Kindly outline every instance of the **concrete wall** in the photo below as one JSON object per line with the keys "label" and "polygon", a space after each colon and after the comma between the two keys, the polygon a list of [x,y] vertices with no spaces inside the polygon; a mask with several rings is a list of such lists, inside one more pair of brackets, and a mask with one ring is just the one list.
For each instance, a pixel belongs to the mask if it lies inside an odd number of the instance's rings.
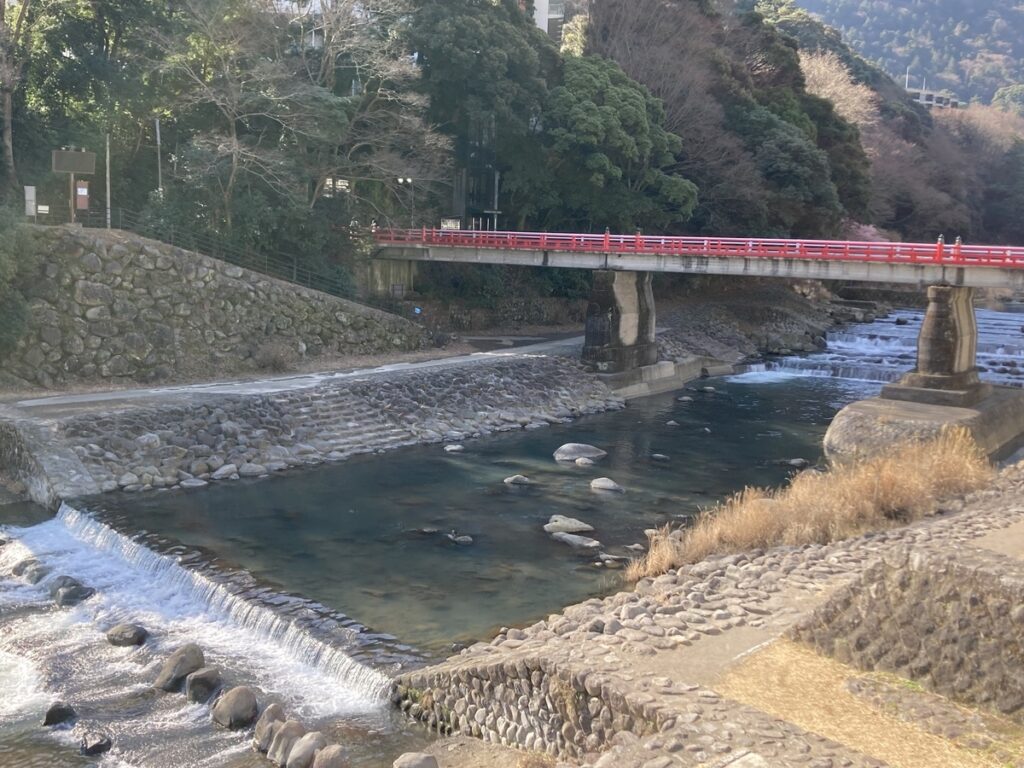
{"label": "concrete wall", "polygon": [[127,233],[59,227],[35,229],[32,234],[41,265],[29,290],[31,314],[27,333],[2,368],[8,384],[56,386],[77,382],[114,381],[150,381],[257,369],[262,347],[272,342],[283,345],[290,355],[369,354],[418,348],[424,343],[421,329],[398,317]]}
{"label": "concrete wall", "polygon": [[1024,697],[1024,562],[965,546],[955,551],[900,550],[867,570],[859,581],[840,590],[827,604],[793,632],[795,637],[840,660],[866,670],[885,670],[918,681],[934,691],[964,703],[994,708],[1005,714],[1021,715]]}

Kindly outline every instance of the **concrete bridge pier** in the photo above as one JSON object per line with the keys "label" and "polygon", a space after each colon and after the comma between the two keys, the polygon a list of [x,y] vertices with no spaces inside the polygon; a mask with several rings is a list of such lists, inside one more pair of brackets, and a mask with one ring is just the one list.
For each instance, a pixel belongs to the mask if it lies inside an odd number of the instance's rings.
{"label": "concrete bridge pier", "polygon": [[828,429],[824,442],[825,453],[834,460],[871,454],[903,441],[932,439],[950,425],[965,428],[985,453],[1002,458],[1020,447],[1024,432],[1024,392],[1010,388],[995,388],[979,379],[976,363],[977,329],[973,301],[973,287],[934,285],[928,288],[928,306],[919,336],[916,368],[897,383],[885,386],[879,397],[850,404],[839,412]]}
{"label": "concrete bridge pier", "polygon": [[582,359],[597,371],[603,373],[618,373],[652,365],[657,362],[658,352],[655,334],[655,307],[652,288],[652,276],[650,272],[595,270],[592,291],[587,313],[585,337]]}
{"label": "concrete bridge pier", "polygon": [[991,393],[992,387],[979,379],[976,363],[977,327],[973,302],[974,288],[958,286],[932,285],[928,289],[928,306],[918,339],[917,366],[897,384],[886,386],[881,394],[883,398],[949,406],[969,407],[978,403]]}

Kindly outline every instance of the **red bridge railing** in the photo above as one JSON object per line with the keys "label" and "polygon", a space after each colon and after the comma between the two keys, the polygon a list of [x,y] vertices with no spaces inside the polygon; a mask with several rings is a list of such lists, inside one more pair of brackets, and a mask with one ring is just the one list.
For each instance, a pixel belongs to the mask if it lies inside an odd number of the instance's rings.
{"label": "red bridge railing", "polygon": [[422,229],[378,231],[375,240],[382,245],[431,245],[460,248],[480,248],[508,250],[550,251],[626,255],[632,254],[724,258],[805,259],[812,260],[997,267],[1002,268],[1024,268],[1024,248],[946,243],[906,243],[773,239],[676,237],[649,235],[580,234]]}

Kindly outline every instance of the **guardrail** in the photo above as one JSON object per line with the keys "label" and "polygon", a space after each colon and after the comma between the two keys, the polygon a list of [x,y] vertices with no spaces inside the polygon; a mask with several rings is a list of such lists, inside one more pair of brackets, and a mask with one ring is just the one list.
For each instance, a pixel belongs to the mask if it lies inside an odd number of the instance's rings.
{"label": "guardrail", "polygon": [[990,267],[1024,269],[1024,248],[1015,247],[934,243],[893,243],[811,240],[730,238],[673,237],[652,235],[580,234],[424,229],[396,229],[376,232],[375,238],[378,245],[432,245],[444,247],[591,253],[626,255],[634,254],[721,258],[794,259]]}
{"label": "guardrail", "polygon": [[[111,214],[111,227],[161,241],[180,248],[223,261],[269,276],[340,297],[349,297],[351,293],[349,282],[338,277],[303,266],[295,255],[279,253],[261,253],[244,249],[215,235],[152,220],[134,212],[122,209],[114,209]],[[83,226],[91,228],[107,228],[105,213],[91,212],[77,217]]]}

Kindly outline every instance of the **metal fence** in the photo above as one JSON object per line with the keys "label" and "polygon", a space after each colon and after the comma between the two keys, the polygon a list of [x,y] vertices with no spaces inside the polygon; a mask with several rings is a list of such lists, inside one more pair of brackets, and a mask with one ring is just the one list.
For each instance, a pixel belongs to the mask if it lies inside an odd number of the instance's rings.
{"label": "metal fence", "polygon": [[[334,275],[302,265],[294,254],[255,252],[225,240],[215,234],[177,226],[123,209],[114,209],[111,213],[111,227],[131,232],[269,276],[340,297],[349,297],[352,291],[349,281],[338,275]],[[99,212],[90,212],[84,215],[79,215],[78,220],[83,226],[91,228],[106,228],[106,214]]]}

